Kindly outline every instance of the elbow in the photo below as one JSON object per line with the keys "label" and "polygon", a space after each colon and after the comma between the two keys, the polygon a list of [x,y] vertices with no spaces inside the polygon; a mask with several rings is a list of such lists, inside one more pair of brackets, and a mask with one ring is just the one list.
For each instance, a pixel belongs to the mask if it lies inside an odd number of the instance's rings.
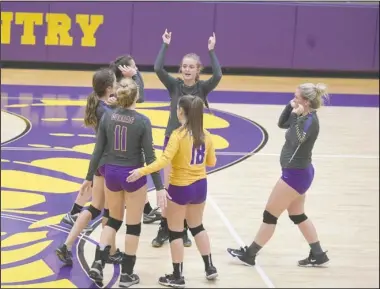
{"label": "elbow", "polygon": [[213,159],[215,160],[208,161],[206,165],[208,167],[215,167],[217,162],[217,159]]}
{"label": "elbow", "polygon": [[157,73],[161,70],[161,68],[156,62],[154,65],[154,72]]}

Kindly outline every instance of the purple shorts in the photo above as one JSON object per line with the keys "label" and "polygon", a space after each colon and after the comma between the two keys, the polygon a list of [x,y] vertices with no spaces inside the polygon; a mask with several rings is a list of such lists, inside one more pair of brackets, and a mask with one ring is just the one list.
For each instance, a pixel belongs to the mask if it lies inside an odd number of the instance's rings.
{"label": "purple shorts", "polygon": [[131,193],[136,191],[143,187],[147,182],[146,176],[142,177],[136,181],[131,183],[127,182],[126,179],[131,173],[129,172],[139,167],[127,167],[115,165],[111,165],[107,164],[105,167],[105,184],[107,188],[111,191],[117,192],[123,190]]}
{"label": "purple shorts", "polygon": [[168,143],[169,142],[170,136],[165,136],[163,147],[163,152],[166,148]]}
{"label": "purple shorts", "polygon": [[312,164],[310,164],[307,168],[303,169],[285,168],[282,169],[282,174],[281,179],[300,194],[301,195],[305,194],[306,192],[310,187],[314,178],[314,168]]}
{"label": "purple shorts", "polygon": [[104,165],[100,167],[99,167],[95,173],[95,176],[103,176],[104,178],[105,174],[105,165]]}
{"label": "purple shorts", "polygon": [[173,202],[180,205],[195,204],[200,204],[206,201],[207,193],[207,180],[206,178],[197,181],[187,186],[181,186],[169,185],[168,192],[171,197]]}

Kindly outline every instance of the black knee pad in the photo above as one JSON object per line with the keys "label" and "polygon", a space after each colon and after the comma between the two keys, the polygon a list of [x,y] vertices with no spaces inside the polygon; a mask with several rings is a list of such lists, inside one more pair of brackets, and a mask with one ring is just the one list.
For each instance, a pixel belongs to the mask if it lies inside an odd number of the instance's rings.
{"label": "black knee pad", "polygon": [[182,239],[184,235],[184,232],[183,231],[179,232],[177,231],[173,231],[169,230],[169,242],[171,242],[177,239]]}
{"label": "black knee pad", "polygon": [[126,227],[126,234],[137,236],[140,236],[141,230],[141,223],[133,225],[128,225],[127,223]]}
{"label": "black knee pad", "polygon": [[119,230],[122,224],[122,221],[120,220],[115,219],[111,217],[109,217],[107,222],[106,226],[108,226],[116,230],[116,232]]}
{"label": "black knee pad", "polygon": [[296,215],[289,215],[289,217],[293,222],[293,223],[297,225],[307,220],[308,217],[303,213],[304,214]]}
{"label": "black knee pad", "polygon": [[200,225],[194,228],[189,228],[190,231],[193,236],[194,237],[201,232],[205,230],[202,223],[201,225],[200,223]]}
{"label": "black knee pad", "polygon": [[266,209],[263,214],[263,222],[267,224],[277,224],[277,222],[278,218],[274,216],[269,212]]}
{"label": "black knee pad", "polygon": [[100,210],[96,208],[91,205],[86,209],[91,213],[92,217],[91,219],[93,220],[101,214],[101,210]]}
{"label": "black knee pad", "polygon": [[109,218],[109,209],[104,209],[103,216],[105,218]]}

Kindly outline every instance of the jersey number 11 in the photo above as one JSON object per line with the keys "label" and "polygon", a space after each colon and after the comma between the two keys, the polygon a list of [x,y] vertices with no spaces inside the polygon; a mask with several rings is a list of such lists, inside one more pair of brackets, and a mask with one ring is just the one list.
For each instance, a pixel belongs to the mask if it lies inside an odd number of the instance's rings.
{"label": "jersey number 11", "polygon": [[115,127],[114,136],[115,137],[114,142],[114,150],[117,151],[127,151],[127,127],[125,126],[116,125]]}

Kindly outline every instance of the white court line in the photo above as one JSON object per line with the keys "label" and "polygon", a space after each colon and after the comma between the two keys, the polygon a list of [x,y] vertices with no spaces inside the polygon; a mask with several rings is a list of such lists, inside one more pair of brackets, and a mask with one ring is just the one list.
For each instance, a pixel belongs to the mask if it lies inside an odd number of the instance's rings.
{"label": "white court line", "polygon": [[[323,158],[329,158],[348,159],[346,158],[353,159],[379,159],[379,155],[363,155],[343,154],[314,154],[312,159]],[[78,152],[69,148],[65,149],[61,148],[49,148],[27,147],[11,147],[5,146],[0,148],[3,151],[30,151],[61,151]],[[273,156],[278,157],[281,155],[278,153],[264,153],[258,152],[260,153],[240,152],[224,152],[216,151],[216,155],[225,156],[245,156],[249,155],[262,156]]]}
{"label": "white court line", "polygon": [[[220,208],[210,195],[209,195],[207,199],[207,200],[212,206],[217,213],[228,230],[235,240],[241,247],[245,247],[246,245],[245,244],[236,231],[233,227],[228,219]],[[254,267],[268,288],[275,288],[275,287],[271,280],[258,263],[256,260],[256,263]]]}

